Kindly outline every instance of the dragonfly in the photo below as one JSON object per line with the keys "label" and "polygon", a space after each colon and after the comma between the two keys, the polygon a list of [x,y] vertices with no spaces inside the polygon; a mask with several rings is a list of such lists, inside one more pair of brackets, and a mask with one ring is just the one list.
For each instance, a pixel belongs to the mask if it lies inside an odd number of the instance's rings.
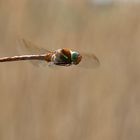
{"label": "dragonfly", "polygon": [[[20,39],[20,43],[22,43],[22,46],[29,52],[37,52],[34,54],[30,54],[20,55],[9,57],[2,57],[0,58],[0,62],[11,62],[16,61],[29,60],[33,62],[33,63],[37,63],[44,62],[49,66],[62,66],[66,67],[70,66],[75,65],[87,68],[93,68],[99,66],[100,62],[96,55],[95,55],[92,53],[80,53],[79,51],[67,48],[63,48],[52,51],[50,51],[44,48],[41,48],[36,45],[30,41],[24,39]],[[33,60],[37,60],[37,62],[35,61]]]}

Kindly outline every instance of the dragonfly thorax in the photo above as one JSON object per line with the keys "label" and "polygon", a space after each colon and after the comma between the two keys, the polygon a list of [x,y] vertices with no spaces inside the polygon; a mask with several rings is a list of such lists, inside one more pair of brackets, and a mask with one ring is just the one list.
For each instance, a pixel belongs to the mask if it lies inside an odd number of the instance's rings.
{"label": "dragonfly thorax", "polygon": [[68,66],[74,64],[76,65],[80,63],[78,62],[80,62],[82,57],[81,56],[78,52],[70,50],[71,49],[64,48],[63,49],[59,49],[55,51],[55,52],[52,56],[52,61],[54,64],[64,66]]}

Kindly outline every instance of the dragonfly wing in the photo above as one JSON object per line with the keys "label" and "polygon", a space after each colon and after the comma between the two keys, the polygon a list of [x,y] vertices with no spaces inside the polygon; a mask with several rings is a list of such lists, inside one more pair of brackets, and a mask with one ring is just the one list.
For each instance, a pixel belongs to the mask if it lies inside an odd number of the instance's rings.
{"label": "dragonfly wing", "polygon": [[39,60],[30,60],[31,64],[32,64],[37,67],[44,67],[48,66],[48,62],[47,61]]}
{"label": "dragonfly wing", "polygon": [[81,56],[82,54],[82,59],[80,63],[78,65],[79,67],[90,68],[95,68],[99,66],[100,64],[99,60],[94,54],[82,53]]}
{"label": "dragonfly wing", "polygon": [[[23,39],[18,39],[18,43],[17,41],[18,45],[18,52],[22,55],[24,54],[22,53],[27,54],[42,54],[49,53],[51,52],[46,49],[42,48],[41,48],[36,45],[30,41]],[[36,66],[46,66],[48,63],[46,61],[36,60],[30,60],[31,63]]]}
{"label": "dragonfly wing", "polygon": [[51,69],[57,70],[61,68],[60,66],[53,63],[54,62],[49,62],[48,65]]}
{"label": "dragonfly wing", "polygon": [[20,39],[19,38],[18,43],[20,47],[19,48],[21,49],[22,53],[25,52],[25,53],[36,54],[41,54],[48,53],[52,52],[44,48],[41,48],[37,45],[28,40],[24,39]]}
{"label": "dragonfly wing", "polygon": [[61,63],[61,64],[58,63],[56,64],[52,62],[50,62],[49,61],[48,66],[53,69],[57,69],[57,70],[65,67],[65,68],[69,66],[71,65],[66,64],[68,65],[64,64]]}

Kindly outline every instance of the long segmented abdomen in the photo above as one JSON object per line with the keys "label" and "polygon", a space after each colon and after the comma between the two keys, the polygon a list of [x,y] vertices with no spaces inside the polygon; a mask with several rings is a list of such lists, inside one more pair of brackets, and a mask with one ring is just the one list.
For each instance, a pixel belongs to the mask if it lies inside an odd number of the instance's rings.
{"label": "long segmented abdomen", "polygon": [[8,62],[17,61],[30,60],[43,60],[49,62],[50,62],[49,56],[47,54],[43,54],[41,55],[24,55],[18,56],[8,57],[4,57],[0,58],[0,62]]}

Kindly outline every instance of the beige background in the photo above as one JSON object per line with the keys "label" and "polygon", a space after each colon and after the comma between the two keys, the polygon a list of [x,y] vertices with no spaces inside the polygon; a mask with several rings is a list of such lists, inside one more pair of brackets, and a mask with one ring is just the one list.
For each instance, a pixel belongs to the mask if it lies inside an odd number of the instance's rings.
{"label": "beige background", "polygon": [[35,67],[27,62],[0,63],[0,140],[133,140],[140,140],[140,61],[140,5],[114,4],[103,6],[95,6],[84,0],[71,0],[67,1],[61,0],[0,0],[0,56],[11,56],[19,54],[16,41],[19,35],[32,41],[33,42],[51,50],[66,47],[76,49],[87,52],[95,53],[98,57],[101,63],[99,68],[90,70],[77,67],[73,67],[56,69],[52,69],[48,67]]}

